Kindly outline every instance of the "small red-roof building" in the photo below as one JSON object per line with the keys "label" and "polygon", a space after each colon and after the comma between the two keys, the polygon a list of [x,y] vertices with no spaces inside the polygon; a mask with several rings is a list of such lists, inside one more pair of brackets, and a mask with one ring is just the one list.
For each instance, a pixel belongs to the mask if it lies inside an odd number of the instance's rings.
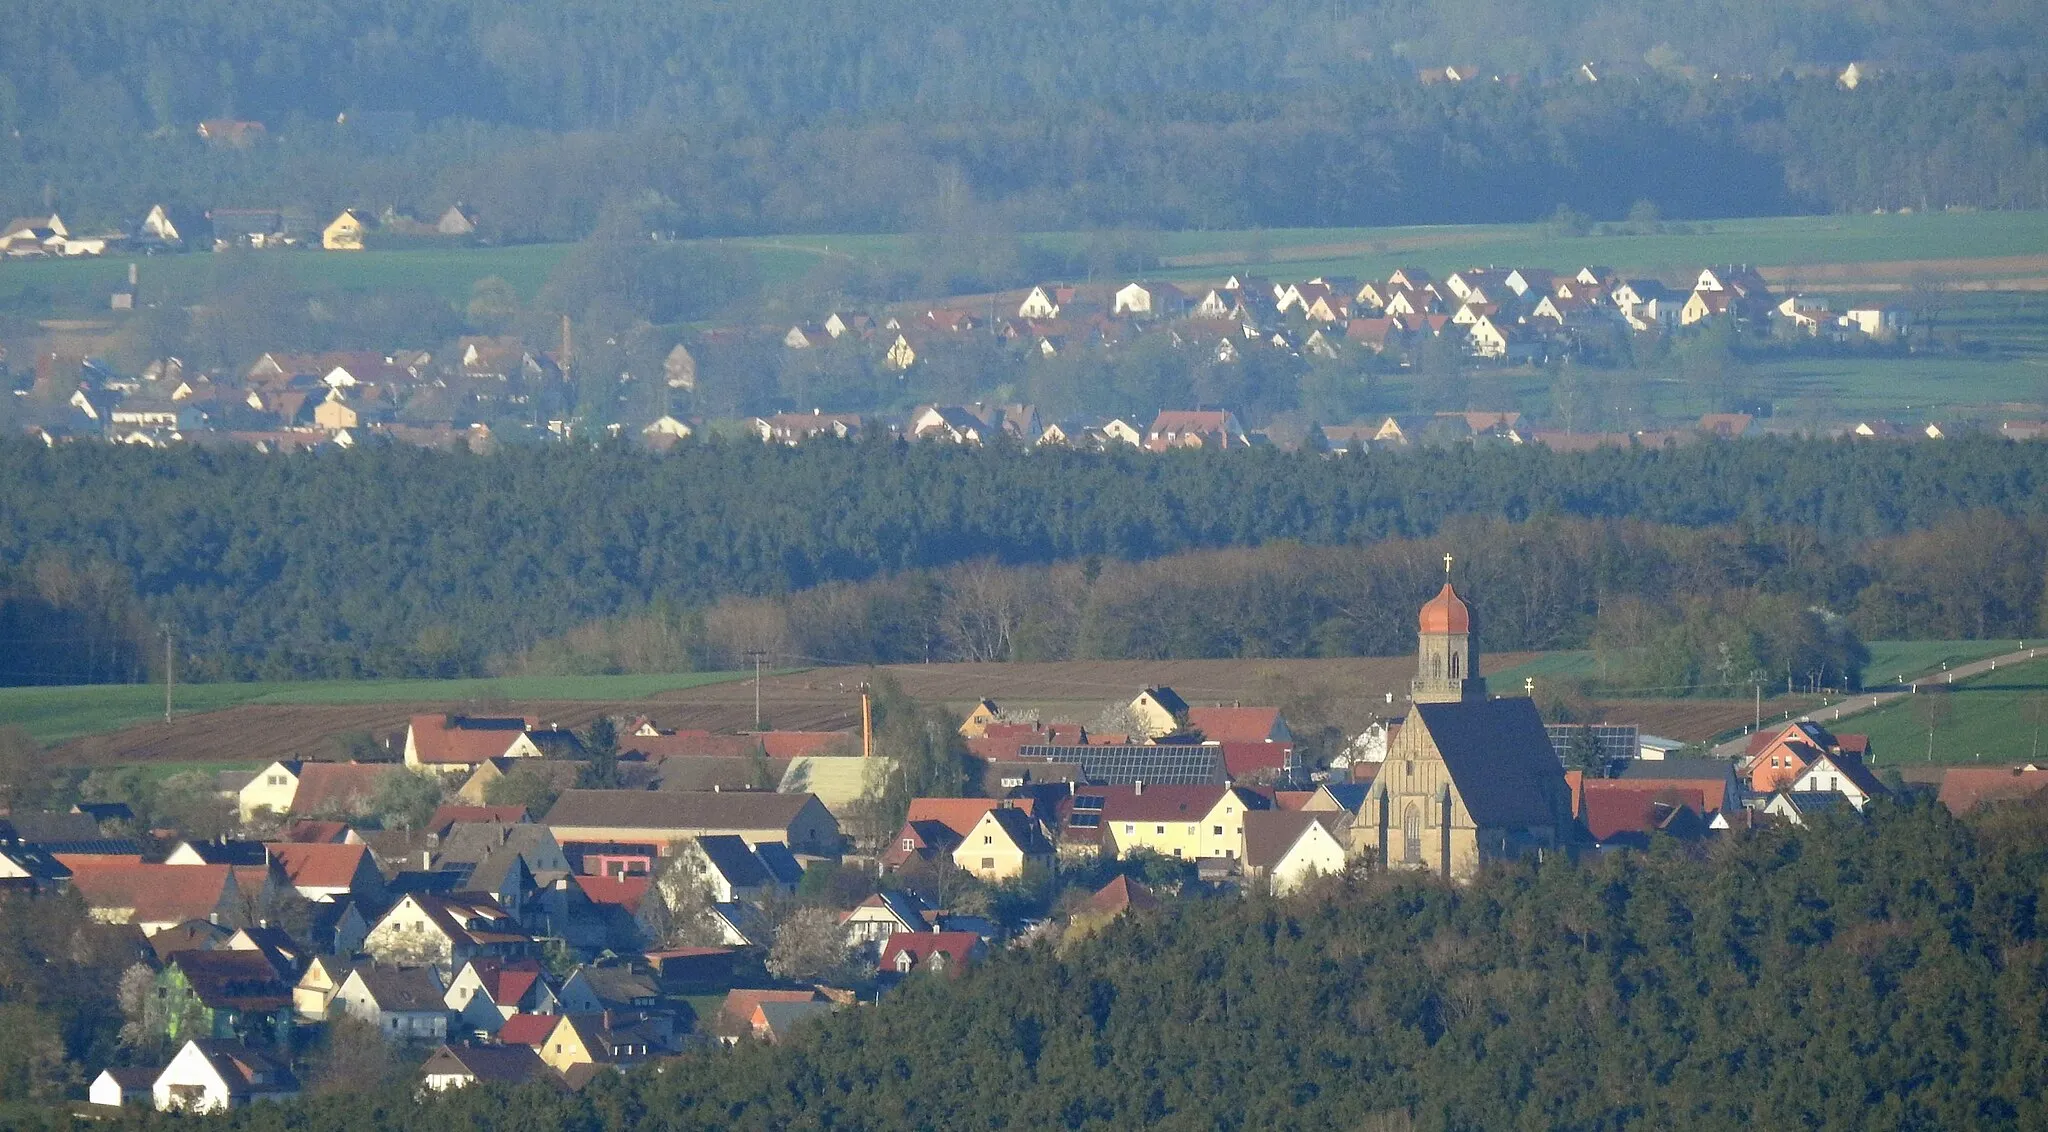
{"label": "small red-roof building", "polygon": [[1278,707],[1207,707],[1191,706],[1186,710],[1188,730],[1199,731],[1205,741],[1224,743],[1290,743],[1293,737]]}
{"label": "small red-roof building", "polygon": [[1962,816],[1989,805],[2026,800],[2048,790],[2048,770],[2030,764],[2025,766],[1992,768],[1958,767],[1948,769],[1943,775],[1938,792],[1938,800],[1955,815]]}
{"label": "small red-roof building", "polygon": [[1665,832],[1688,841],[1705,835],[1709,812],[1703,791],[1666,782],[1605,779],[1584,779],[1579,785],[1579,814],[1590,835],[1603,846],[1628,845],[1645,848],[1652,832]]}
{"label": "small red-roof building", "polygon": [[364,899],[374,906],[382,903],[384,895],[383,879],[366,844],[271,842],[266,844],[272,860],[277,863],[300,896],[314,902],[332,902],[353,896]]}
{"label": "small red-roof building", "polygon": [[969,931],[937,931],[933,932],[901,932],[891,935],[884,944],[877,967],[883,974],[901,976],[921,971],[956,977],[967,968],[986,956],[986,945],[979,934]]}
{"label": "small red-roof building", "polygon": [[1150,888],[1123,875],[1119,875],[1089,897],[1085,905],[1085,911],[1114,918],[1132,910],[1143,912],[1158,908],[1161,902]]}
{"label": "small red-roof building", "polygon": [[505,1045],[519,1045],[537,1048],[545,1043],[559,1022],[559,1017],[554,1015],[516,1014],[505,1019],[495,1037],[498,1042]]}

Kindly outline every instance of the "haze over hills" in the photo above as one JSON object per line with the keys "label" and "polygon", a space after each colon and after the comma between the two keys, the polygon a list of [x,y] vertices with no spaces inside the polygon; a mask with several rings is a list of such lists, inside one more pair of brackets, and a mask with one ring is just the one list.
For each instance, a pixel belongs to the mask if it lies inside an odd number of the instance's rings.
{"label": "haze over hills", "polygon": [[[901,230],[971,222],[1023,227],[1305,225],[1531,219],[1563,203],[1595,216],[1617,216],[1643,198],[1680,217],[1810,210],[2040,205],[2045,92],[2038,73],[2044,16],[2032,4],[1705,4],[1652,12],[1609,0],[1550,13],[1498,2],[1441,7],[1345,1],[1323,9],[1219,4],[930,6],[871,0],[804,13],[794,29],[787,8],[762,4],[604,2],[564,8],[522,0],[294,1],[255,8],[202,3],[166,12],[112,0],[27,5],[0,33],[0,199],[115,223],[162,199],[198,207],[476,204],[501,239],[581,238],[607,209],[686,234]],[[1859,59],[1868,81],[1841,90],[1841,67]],[[1421,84],[1451,66],[1470,81]]]}

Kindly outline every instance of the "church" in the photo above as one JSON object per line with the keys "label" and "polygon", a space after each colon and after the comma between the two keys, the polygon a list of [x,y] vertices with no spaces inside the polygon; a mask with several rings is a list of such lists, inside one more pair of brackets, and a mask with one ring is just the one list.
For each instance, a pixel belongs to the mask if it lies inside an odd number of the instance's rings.
{"label": "church", "polygon": [[1368,829],[1360,844],[1383,868],[1424,870],[1452,879],[1469,879],[1488,861],[1518,857],[1556,848],[1567,840],[1573,827],[1569,790],[1561,767],[1533,701],[1526,697],[1488,698],[1471,610],[1450,581],[1451,556],[1445,556],[1446,584],[1419,612],[1418,670],[1411,686],[1411,710],[1392,740],[1359,814]]}

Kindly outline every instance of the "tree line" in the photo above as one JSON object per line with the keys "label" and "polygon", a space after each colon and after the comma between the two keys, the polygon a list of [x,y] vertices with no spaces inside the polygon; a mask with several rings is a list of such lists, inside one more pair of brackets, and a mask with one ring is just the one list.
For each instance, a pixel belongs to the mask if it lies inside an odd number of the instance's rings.
{"label": "tree line", "polygon": [[963,979],[914,978],[878,1003],[832,1014],[782,1043],[693,1052],[653,1070],[601,1077],[580,1092],[481,1087],[417,1099],[404,1089],[323,1097],[289,1109],[258,1108],[200,1121],[129,1112],[108,1127],[362,1130],[432,1126],[495,1132],[544,1127],[602,1132],[803,1127],[1252,1127],[1465,1128],[2036,1127],[2048,1119],[2033,1071],[2045,1055],[2037,882],[2048,856],[2039,801],[1959,820],[1929,801],[1912,801],[1724,839],[1696,856],[1659,836],[1650,851],[1502,866],[1464,887],[1387,875],[1343,878],[1288,899],[1212,899],[1125,918],[1069,940],[1006,950]]}
{"label": "tree line", "polygon": [[[579,240],[621,208],[680,235],[901,231],[1003,233],[1075,229],[1289,227],[1537,220],[1561,205],[1595,219],[1620,220],[1639,199],[1684,218],[1900,208],[2043,206],[2041,16],[2022,4],[1912,32],[1904,70],[1839,90],[1831,66],[1790,78],[1792,63],[1851,59],[1927,15],[1900,0],[1846,12],[1725,0],[1685,35],[1614,0],[1536,26],[1499,0],[1454,15],[1348,0],[1334,30],[1302,10],[1147,4],[1112,12],[1004,3],[936,16],[896,0],[866,0],[807,18],[804,36],[789,36],[785,12],[766,4],[608,2],[569,18],[532,0],[434,0],[397,14],[356,0],[291,0],[252,20],[230,6],[199,4],[163,18],[128,0],[38,4],[0,31],[0,196],[17,215],[52,206],[85,223],[131,222],[156,201],[199,207],[304,207],[323,221],[344,206],[400,206],[431,215],[458,199],[476,206],[493,240]],[[251,149],[208,145],[193,124],[216,115],[265,121],[269,134]],[[1417,69],[1472,62],[1525,81],[1419,85]],[[1567,80],[1597,45],[1603,82]]]}
{"label": "tree line", "polygon": [[[1688,603],[1782,600],[1843,615],[1865,636],[1997,636],[2031,632],[2039,620],[2046,447],[1983,438],[1895,445],[1786,439],[1558,454],[1541,448],[1429,447],[1340,458],[1266,450],[1162,455],[963,447],[885,440],[786,447],[710,441],[657,456],[616,444],[441,453],[393,445],[276,457],[251,452],[0,443],[0,568],[16,579],[69,572],[100,581],[9,600],[7,647],[41,659],[5,666],[19,684],[131,679],[162,623],[175,633],[180,679],[473,675],[520,656],[617,648],[608,668],[725,664],[740,641],[789,641],[792,652],[857,660],[970,656],[1329,655],[1407,652],[1407,622],[1444,546],[1457,541],[1495,648],[1582,645],[1636,597],[1653,625],[1683,623]],[[802,622],[833,625],[837,641],[803,636]],[[721,600],[794,596],[787,608]]]}

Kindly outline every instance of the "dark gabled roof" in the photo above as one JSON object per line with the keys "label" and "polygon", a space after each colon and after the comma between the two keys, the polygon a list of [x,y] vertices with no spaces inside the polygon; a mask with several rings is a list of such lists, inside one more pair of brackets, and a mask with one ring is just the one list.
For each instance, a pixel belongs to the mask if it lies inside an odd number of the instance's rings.
{"label": "dark gabled roof", "polygon": [[1561,824],[1566,818],[1556,810],[1565,800],[1563,770],[1532,700],[1517,697],[1482,701],[1414,704],[1411,720],[1423,723],[1451,775],[1463,805],[1481,827]]}
{"label": "dark gabled roof", "polygon": [[758,1003],[757,1008],[762,1016],[770,1038],[775,1041],[786,1037],[793,1026],[809,1018],[832,1012],[837,1007],[829,1001],[811,1000],[807,1001],[767,1001]]}
{"label": "dark gabled roof", "polygon": [[1308,830],[1309,825],[1321,824],[1335,836],[1333,826],[1338,815],[1333,812],[1285,811],[1249,811],[1242,815],[1244,823],[1244,863],[1250,868],[1270,868],[1278,864]]}
{"label": "dark gabled roof", "polygon": [[764,841],[754,846],[755,856],[776,882],[785,885],[797,885],[803,880],[804,867],[783,843]]}
{"label": "dark gabled roof", "polygon": [[592,993],[609,1007],[629,1007],[641,1000],[657,998],[661,990],[650,976],[627,967],[587,966],[581,972]]}
{"label": "dark gabled roof", "polygon": [[1177,717],[1185,716],[1190,706],[1170,687],[1164,685],[1143,689],[1166,710]]}
{"label": "dark gabled roof", "polygon": [[424,1013],[446,1012],[446,1005],[443,993],[425,967],[395,967],[368,965],[356,969],[352,977],[360,980],[381,1012]]}
{"label": "dark gabled roof", "polygon": [[1005,807],[989,810],[985,818],[999,825],[1025,856],[1049,856],[1054,853],[1054,847],[1046,837],[1038,820],[1019,809]]}
{"label": "dark gabled roof", "polygon": [[1324,784],[1324,788],[1329,792],[1333,799],[1349,813],[1357,814],[1362,810],[1366,796],[1370,789],[1370,783],[1332,781]]}
{"label": "dark gabled roof", "polygon": [[530,1045],[518,1044],[493,1046],[442,1046],[421,1068],[422,1075],[447,1075],[466,1074],[479,1083],[519,1084],[536,1079],[559,1081],[557,1077]]}
{"label": "dark gabled roof", "polygon": [[205,864],[218,865],[251,866],[267,865],[271,857],[268,848],[262,841],[242,841],[223,838],[219,840],[189,840],[183,843],[183,847],[192,850]]}
{"label": "dark gabled roof", "polygon": [[709,835],[697,837],[695,841],[709,863],[729,884],[738,887],[754,887],[770,883],[771,876],[745,840],[735,835]]}
{"label": "dark gabled roof", "polygon": [[1727,760],[1708,758],[1668,758],[1663,760],[1647,759],[1632,759],[1624,762],[1619,777],[1629,779],[1695,780],[1715,780],[1729,778],[1733,772],[1733,763]]}
{"label": "dark gabled roof", "polygon": [[88,815],[80,813],[32,812],[18,812],[0,817],[0,838],[11,836],[19,840],[46,844],[53,842],[85,842],[102,840],[102,833],[97,821]]}
{"label": "dark gabled roof", "polygon": [[178,968],[201,1003],[211,1009],[230,1009],[246,1012],[267,1012],[291,1007],[291,991],[265,957],[258,951],[180,951],[169,958],[166,965]]}

